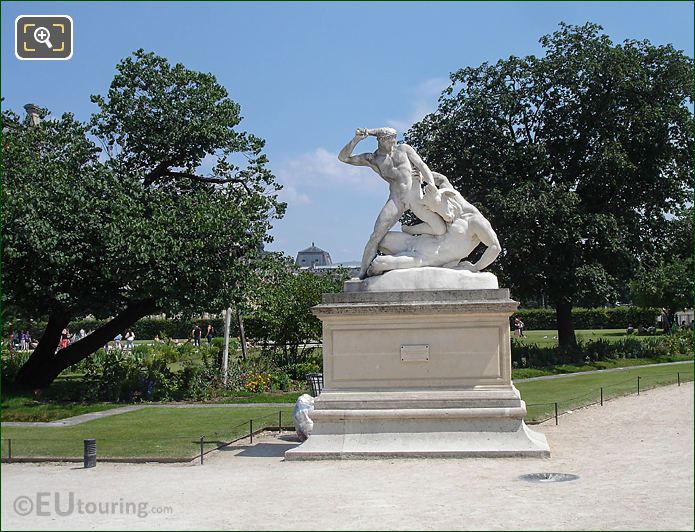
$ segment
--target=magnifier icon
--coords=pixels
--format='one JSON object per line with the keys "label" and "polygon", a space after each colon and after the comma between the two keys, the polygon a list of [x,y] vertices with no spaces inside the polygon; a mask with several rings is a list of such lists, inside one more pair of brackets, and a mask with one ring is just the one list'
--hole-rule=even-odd
{"label": "magnifier icon", "polygon": [[38,27],[34,32],[34,37],[37,42],[44,44],[50,49],[53,47],[50,41],[50,34],[49,30],[44,27]]}

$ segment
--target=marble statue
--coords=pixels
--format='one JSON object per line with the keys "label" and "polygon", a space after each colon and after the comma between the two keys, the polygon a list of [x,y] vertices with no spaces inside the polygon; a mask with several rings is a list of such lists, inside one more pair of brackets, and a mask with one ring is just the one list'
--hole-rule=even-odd
{"label": "marble statue", "polygon": [[[340,152],[340,161],[371,168],[389,183],[390,195],[377,220],[364,252],[359,279],[345,281],[342,292],[323,294],[321,304],[312,307],[312,313],[323,322],[323,387],[308,415],[311,433],[304,443],[285,452],[285,460],[352,459],[410,457],[548,457],[551,453],[545,435],[531,431],[525,424],[526,405],[513,383],[509,319],[518,306],[493,273],[482,271],[500,254],[500,244],[490,224],[476,207],[465,200],[444,175],[431,171],[411,146],[397,143],[393,128],[357,129],[355,136]],[[378,149],[373,153],[351,154],[359,142],[370,135],[377,137]],[[421,220],[417,224],[390,230],[406,210],[410,210]],[[475,263],[464,261],[481,242],[487,247]],[[300,397],[296,411],[302,410]]]}
{"label": "marble statue", "polygon": [[[450,268],[478,272],[493,262],[500,253],[501,248],[494,230],[477,208],[465,200],[444,175],[431,171],[411,146],[404,144],[396,144],[396,131],[391,128],[358,129],[354,137],[340,152],[339,161],[360,166],[368,166],[389,183],[390,193],[388,200],[378,216],[372,233],[365,247],[360,270],[360,279],[394,270],[429,266]],[[351,155],[358,142],[371,135],[377,137],[378,147],[374,153]],[[412,226],[401,225],[402,231],[389,231],[409,208],[422,222]],[[488,248],[475,264],[463,260],[482,242]]]}

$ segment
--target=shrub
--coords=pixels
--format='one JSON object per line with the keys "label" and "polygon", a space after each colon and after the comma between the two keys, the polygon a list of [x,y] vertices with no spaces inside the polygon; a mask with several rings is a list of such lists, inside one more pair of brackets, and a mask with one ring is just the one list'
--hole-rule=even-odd
{"label": "shrub", "polygon": [[275,390],[286,391],[290,389],[291,380],[288,374],[283,371],[277,371],[271,374],[271,389]]}
{"label": "shrub", "polygon": [[174,399],[177,387],[176,377],[169,369],[165,360],[153,357],[151,353],[143,349],[138,352],[112,351],[107,354],[100,350],[99,356],[86,359],[84,367],[86,372],[84,377],[86,397],[95,400],[121,402],[135,402],[144,400],[153,401],[165,401]]}
{"label": "shrub", "polygon": [[171,343],[158,343],[160,344],[155,344],[152,348],[156,356],[169,363],[178,362],[181,358],[180,351],[177,346]]}
{"label": "shrub", "polygon": [[295,380],[304,381],[306,378],[306,374],[311,373],[318,373],[322,372],[322,365],[315,361],[311,360],[306,362],[291,364],[287,365],[282,368],[288,375],[291,379]]}
{"label": "shrub", "polygon": [[212,395],[217,386],[218,375],[212,377],[208,368],[190,365],[186,365],[177,375],[177,387],[175,393],[175,399],[180,400],[192,400],[196,401],[209,399]]}
{"label": "shrub", "polygon": [[[577,348],[580,354],[592,361],[597,361],[618,358],[618,351],[612,343],[604,339],[599,339],[595,340],[590,340],[583,344],[580,342]],[[640,343],[639,340],[630,339],[634,342]]]}
{"label": "shrub", "polygon": [[558,347],[540,347],[535,344],[525,345],[512,338],[512,363],[515,368],[543,368],[565,364],[574,364],[584,362],[595,362],[620,358],[648,358],[661,359],[681,355],[693,356],[693,336],[686,331],[672,335],[663,336],[641,340],[629,337],[617,342],[610,342],[604,339],[591,340],[585,343],[579,341],[576,347],[564,350]]}
{"label": "shrub", "polygon": [[693,331],[680,331],[676,333],[662,338],[663,345],[669,355],[685,355],[692,356],[694,352]]}
{"label": "shrub", "polygon": [[30,352],[10,352],[3,349],[3,354],[1,360],[1,379],[2,385],[10,385],[14,380],[21,367],[26,363],[30,355]]}

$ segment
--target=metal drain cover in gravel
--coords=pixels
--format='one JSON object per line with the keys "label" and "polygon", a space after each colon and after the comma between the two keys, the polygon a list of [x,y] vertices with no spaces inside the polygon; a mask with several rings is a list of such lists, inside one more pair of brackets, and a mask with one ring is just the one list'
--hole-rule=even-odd
{"label": "metal drain cover in gravel", "polygon": [[571,481],[579,479],[578,475],[571,474],[557,473],[535,473],[531,474],[520,475],[519,479],[531,482],[562,482]]}

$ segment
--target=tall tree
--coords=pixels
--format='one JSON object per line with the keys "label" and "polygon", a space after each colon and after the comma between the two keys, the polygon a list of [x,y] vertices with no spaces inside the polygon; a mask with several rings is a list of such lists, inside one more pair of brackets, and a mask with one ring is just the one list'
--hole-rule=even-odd
{"label": "tall tree", "polygon": [[[18,374],[18,385],[35,388],[48,386],[61,371],[88,356],[141,317],[153,313],[188,314],[225,308],[250,270],[248,259],[268,238],[271,219],[282,216],[285,206],[277,200],[278,185],[266,165],[262,139],[236,129],[241,119],[240,108],[211,74],[196,72],[141,49],[119,63],[107,95],[91,97],[100,109],[86,125],[68,114],[36,124],[3,110],[3,299],[33,318],[47,318],[47,328],[32,356]],[[61,332],[70,320],[88,315],[112,319],[84,339],[56,352]]]}
{"label": "tall tree", "polygon": [[446,174],[467,198],[480,206],[499,234],[504,250],[494,268],[521,299],[544,292],[555,306],[560,345],[568,347],[576,343],[570,313],[582,284],[616,279],[626,282],[637,269],[641,257],[654,251],[669,222],[668,215],[691,196],[693,116],[687,104],[692,102],[693,60],[669,45],[655,46],[646,41],[629,40],[615,45],[597,24],[588,23],[580,27],[561,24],[559,30],[540,39],[546,55],[510,58],[458,70],[451,75],[451,84],[440,97],[438,109],[413,126],[406,136],[432,168]]}

